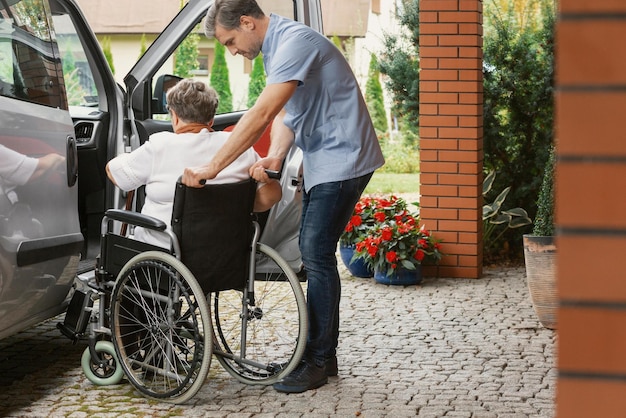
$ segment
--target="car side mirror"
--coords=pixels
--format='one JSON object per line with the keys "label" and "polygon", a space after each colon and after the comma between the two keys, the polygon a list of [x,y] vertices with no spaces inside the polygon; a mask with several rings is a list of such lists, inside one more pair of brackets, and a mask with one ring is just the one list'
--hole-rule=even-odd
{"label": "car side mirror", "polygon": [[154,96],[152,100],[152,105],[153,114],[164,114],[168,113],[166,105],[166,94],[168,90],[179,82],[183,78],[173,75],[166,74],[158,77],[155,84],[154,91]]}

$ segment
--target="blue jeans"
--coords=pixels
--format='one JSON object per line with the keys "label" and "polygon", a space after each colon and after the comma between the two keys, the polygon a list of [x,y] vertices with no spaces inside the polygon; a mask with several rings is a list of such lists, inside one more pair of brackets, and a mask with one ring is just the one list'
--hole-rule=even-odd
{"label": "blue jeans", "polygon": [[309,321],[309,331],[305,355],[319,365],[323,365],[325,360],[335,355],[338,344],[339,328],[339,306],[341,291],[336,255],[337,245],[340,238],[357,202],[371,177],[371,173],[361,177],[344,181],[325,183],[315,186],[307,192],[303,191],[303,205],[299,245],[308,282],[307,295],[307,302]]}

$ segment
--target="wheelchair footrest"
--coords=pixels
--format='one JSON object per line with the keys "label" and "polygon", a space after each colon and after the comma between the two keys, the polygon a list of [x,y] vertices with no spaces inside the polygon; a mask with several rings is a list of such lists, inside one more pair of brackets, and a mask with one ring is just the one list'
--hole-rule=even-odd
{"label": "wheelchair footrest", "polygon": [[76,343],[82,334],[83,335],[87,327],[91,313],[91,308],[94,302],[91,297],[92,291],[88,290],[85,292],[80,290],[76,290],[73,295],[68,307],[63,324],[58,322],[57,327],[61,332],[61,333]]}

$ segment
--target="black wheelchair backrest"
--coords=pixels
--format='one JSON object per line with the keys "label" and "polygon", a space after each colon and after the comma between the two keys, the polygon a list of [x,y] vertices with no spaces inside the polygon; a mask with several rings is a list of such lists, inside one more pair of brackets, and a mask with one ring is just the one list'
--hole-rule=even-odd
{"label": "black wheelchair backrest", "polygon": [[243,288],[248,272],[248,263],[253,231],[253,209],[256,190],[256,183],[252,178],[238,183],[218,184],[208,184],[200,188],[190,188],[177,181],[172,216],[172,230],[177,237],[181,248],[181,260],[191,271],[206,293],[221,290]]}

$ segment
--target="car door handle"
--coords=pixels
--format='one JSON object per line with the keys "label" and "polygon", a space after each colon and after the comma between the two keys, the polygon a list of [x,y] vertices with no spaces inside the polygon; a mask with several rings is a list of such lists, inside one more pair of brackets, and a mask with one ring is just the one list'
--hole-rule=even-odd
{"label": "car door handle", "polygon": [[67,181],[68,187],[72,187],[76,183],[78,176],[78,161],[76,139],[72,136],[68,136],[66,143],[66,151]]}

